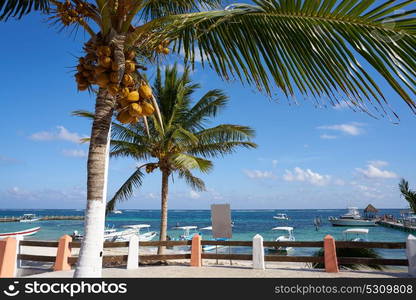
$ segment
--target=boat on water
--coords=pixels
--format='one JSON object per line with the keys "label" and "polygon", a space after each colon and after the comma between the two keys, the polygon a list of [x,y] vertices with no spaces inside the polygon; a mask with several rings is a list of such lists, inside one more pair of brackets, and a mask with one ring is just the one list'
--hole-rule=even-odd
{"label": "boat on water", "polygon": [[[218,249],[226,247],[227,246],[221,245],[202,245],[202,250],[206,252],[214,250],[218,250]],[[202,231],[212,231],[212,226],[208,226],[200,229]],[[225,238],[218,238],[214,239],[210,239],[213,241],[226,241],[229,239]],[[203,232],[201,235],[203,236]]]}
{"label": "boat on water", "polygon": [[27,229],[20,231],[4,233],[0,233],[0,239],[6,238],[9,237],[18,237],[30,236],[36,234],[40,229],[40,227],[35,227]]}
{"label": "boat on water", "polygon": [[368,240],[368,235],[369,229],[359,228],[355,228],[351,229],[348,229],[344,231],[343,230],[344,240],[346,241],[363,242],[367,242]]}
{"label": "boat on water", "polygon": [[[293,232],[295,228],[287,226],[283,226],[285,227],[275,227],[271,229],[274,231],[281,232],[284,234],[279,236],[274,240],[277,242],[295,241],[295,237]],[[270,247],[266,248],[270,251],[281,252],[285,253],[293,249],[292,247],[284,247],[281,246],[277,247]]]}
{"label": "boat on water", "polygon": [[181,226],[177,227],[174,227],[174,229],[181,230],[183,230],[183,233],[179,236],[178,240],[192,240],[193,236],[198,233],[197,230],[198,227],[196,226]]}
{"label": "boat on water", "polygon": [[33,214],[24,214],[19,220],[19,222],[33,222],[38,221],[41,219],[35,216],[37,215]]}
{"label": "boat on water", "polygon": [[120,210],[114,210],[110,212],[113,214],[120,214],[124,213]]}
{"label": "boat on water", "polygon": [[361,216],[357,207],[349,207],[347,213],[339,217],[329,217],[328,220],[333,226],[364,226],[362,227],[371,226],[376,226],[376,221],[371,219],[366,219],[362,217]]}
{"label": "boat on water", "polygon": [[281,220],[289,220],[289,216],[288,218],[287,214],[281,213],[279,213],[274,216],[273,217],[274,219]]}
{"label": "boat on water", "polygon": [[[153,239],[157,234],[158,233],[154,231],[150,231],[150,229],[149,228],[152,226],[148,224],[138,224],[134,225],[129,225],[123,226],[124,228],[131,229],[136,232],[139,237],[139,241],[149,241]],[[147,229],[144,233],[141,233],[140,230],[143,229]]]}

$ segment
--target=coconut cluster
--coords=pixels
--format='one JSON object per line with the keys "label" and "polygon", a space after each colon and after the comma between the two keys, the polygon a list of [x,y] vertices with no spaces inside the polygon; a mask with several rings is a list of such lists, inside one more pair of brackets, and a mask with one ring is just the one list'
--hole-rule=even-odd
{"label": "coconut cluster", "polygon": [[165,55],[169,54],[170,50],[167,46],[169,45],[169,41],[167,40],[165,41],[164,41],[156,47],[155,51],[160,54],[165,54]]}
{"label": "coconut cluster", "polygon": [[89,9],[89,4],[85,2],[77,0],[73,4],[70,0],[66,0],[66,1],[62,3],[58,2],[56,3],[57,9],[56,8],[57,15],[61,20],[64,25],[67,26],[71,24],[76,22],[81,23],[84,21],[84,17],[91,17],[91,13]]}
{"label": "coconut cluster", "polygon": [[120,67],[114,58],[114,50],[111,46],[105,45],[97,45],[91,42],[87,42],[84,48],[87,55],[80,58],[75,77],[78,85],[78,89],[82,91],[87,89],[93,85],[97,85],[101,88],[106,89],[108,93],[115,97],[117,101],[117,112],[118,110],[117,120],[124,124],[129,123],[136,123],[142,116],[149,116],[153,114],[155,110],[151,102],[153,96],[151,88],[143,79],[137,71],[137,64],[135,60],[136,54],[134,50],[128,51],[124,53],[125,62],[124,72],[121,78],[119,73]]}

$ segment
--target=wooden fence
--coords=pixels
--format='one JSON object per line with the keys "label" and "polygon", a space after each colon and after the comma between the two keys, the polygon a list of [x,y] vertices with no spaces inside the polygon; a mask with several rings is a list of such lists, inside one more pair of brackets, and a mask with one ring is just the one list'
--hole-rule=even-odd
{"label": "wooden fence", "polygon": [[[372,264],[402,266],[408,266],[408,259],[374,258],[342,257],[337,257],[338,264],[360,264],[367,265]],[[367,242],[335,241],[335,248],[365,248],[388,249],[406,249],[406,243],[396,242]],[[324,263],[324,257],[308,256],[294,256],[272,255],[268,255],[264,256],[264,261],[283,262]],[[284,247],[307,248],[321,248],[325,245],[323,241],[297,241],[279,242],[263,241],[263,247]],[[147,254],[139,255],[139,262],[144,262],[174,260],[192,258],[190,253],[151,255]],[[220,253],[209,253],[205,252],[200,256],[204,259],[241,260],[253,260],[252,254]],[[169,247],[180,246],[192,246],[192,241],[150,241],[139,243],[140,247],[152,247],[165,246]],[[253,241],[219,241],[203,240],[200,245],[212,245],[232,247],[252,247]],[[17,258],[21,260],[44,262],[55,262],[56,256],[44,256],[36,255],[18,254]],[[20,242],[20,246],[49,247],[58,247],[58,242],[48,241],[35,241],[25,240]],[[121,263],[126,263],[129,255],[112,255],[103,257],[103,264],[114,262]],[[104,242],[104,248],[124,248],[129,247],[129,242]],[[69,248],[80,248],[80,242],[69,242]],[[72,256],[68,258],[68,264],[74,264],[77,262],[77,257]]]}

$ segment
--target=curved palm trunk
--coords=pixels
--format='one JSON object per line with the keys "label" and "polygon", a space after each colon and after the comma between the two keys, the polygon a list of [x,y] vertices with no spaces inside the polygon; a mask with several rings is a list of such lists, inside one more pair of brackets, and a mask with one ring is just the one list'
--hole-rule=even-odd
{"label": "curved palm trunk", "polygon": [[[169,175],[170,175],[168,171],[162,171],[162,178],[161,199],[161,216],[160,231],[160,235],[159,240],[162,241],[166,241],[167,235],[167,228],[168,212],[168,208],[167,204],[168,200],[168,195]],[[165,249],[165,247],[163,246],[159,246],[158,250],[158,254],[163,254]]]}
{"label": "curved palm trunk", "polygon": [[84,229],[84,233],[78,261],[74,277],[101,277],[102,265],[102,260],[105,220],[105,214],[107,187],[108,161],[111,122],[114,106],[114,98],[101,88],[96,99],[95,115],[92,127],[87,169],[88,176],[87,183],[87,205],[85,213]]}

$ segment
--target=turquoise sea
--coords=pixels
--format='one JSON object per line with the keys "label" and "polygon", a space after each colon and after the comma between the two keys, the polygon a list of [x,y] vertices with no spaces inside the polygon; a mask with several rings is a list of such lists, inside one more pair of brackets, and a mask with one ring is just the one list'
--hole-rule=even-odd
{"label": "turquoise sea", "polygon": [[[251,240],[256,233],[261,234],[265,240],[273,240],[277,235],[270,230],[276,226],[293,226],[295,236],[297,241],[309,241],[322,240],[326,234],[330,234],[340,241],[344,238],[342,232],[346,227],[333,227],[327,220],[329,216],[338,216],[344,214],[347,210],[339,209],[276,210],[232,210],[232,219],[234,223],[232,240]],[[64,234],[71,234],[74,230],[83,231],[83,221],[39,221],[31,223],[20,223],[16,222],[6,223],[0,223],[0,233],[21,230],[37,226],[41,227],[41,231],[27,239],[48,240],[56,240]],[[151,230],[158,231],[160,210],[144,210],[124,209],[122,214],[112,214],[107,217],[106,224],[111,227],[120,228],[124,225],[145,223],[151,225]],[[172,229],[176,226],[196,225],[200,228],[210,226],[210,210],[169,210],[168,234],[173,238],[177,238],[182,232]],[[405,232],[380,226],[370,227],[368,237],[370,241],[396,241],[403,242],[409,234]],[[11,216],[20,216],[25,213],[33,213],[39,216],[64,215],[83,215],[83,210],[54,210],[50,209],[36,210],[12,210],[2,209],[0,213],[0,217]],[[405,257],[404,250],[379,250],[384,257],[390,257],[394,258]],[[290,255],[309,255],[317,249],[297,248]],[[381,209],[378,215],[391,214],[399,218],[400,209]],[[285,213],[291,218],[287,221],[281,221],[271,218],[277,213]],[[319,216],[322,220],[322,225],[317,232],[313,223],[313,219]],[[235,247],[232,252],[245,252],[250,250],[242,247]],[[203,238],[210,240],[210,236],[204,233]]]}

